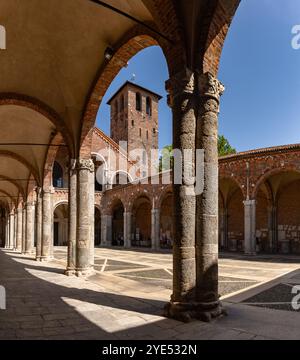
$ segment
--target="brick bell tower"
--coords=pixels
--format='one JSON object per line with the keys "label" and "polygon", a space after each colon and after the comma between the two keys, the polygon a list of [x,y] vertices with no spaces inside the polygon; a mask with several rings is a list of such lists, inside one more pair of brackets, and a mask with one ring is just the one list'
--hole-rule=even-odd
{"label": "brick bell tower", "polygon": [[142,177],[147,176],[147,168],[150,176],[150,158],[151,149],[158,149],[158,105],[159,101],[162,97],[150,90],[128,81],[126,81],[122,86],[111,98],[107,103],[110,107],[111,121],[111,137],[117,144],[121,141],[126,141],[128,145],[127,149],[128,153],[135,149],[144,149],[147,156],[140,160],[145,167],[145,171],[140,174]]}

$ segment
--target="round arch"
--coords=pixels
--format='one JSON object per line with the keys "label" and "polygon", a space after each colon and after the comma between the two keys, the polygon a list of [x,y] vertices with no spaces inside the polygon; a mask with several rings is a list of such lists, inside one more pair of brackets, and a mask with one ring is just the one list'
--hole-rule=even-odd
{"label": "round arch", "polygon": [[135,198],[132,204],[132,227],[131,231],[132,237],[131,242],[132,246],[137,247],[144,247],[151,248],[151,211],[152,207],[150,198],[147,194],[139,193]]}

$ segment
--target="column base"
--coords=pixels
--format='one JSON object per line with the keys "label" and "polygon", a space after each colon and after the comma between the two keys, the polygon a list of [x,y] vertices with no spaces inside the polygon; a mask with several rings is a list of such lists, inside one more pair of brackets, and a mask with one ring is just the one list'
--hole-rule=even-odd
{"label": "column base", "polygon": [[76,268],[75,271],[75,275],[78,277],[85,277],[93,275],[95,272],[93,268],[94,267],[91,267],[87,268]]}
{"label": "column base", "polygon": [[222,306],[222,305],[219,301],[215,302],[208,303],[188,302],[189,303],[177,302],[173,302],[171,301],[165,305],[164,310],[164,316],[172,318],[184,322],[189,322],[195,319],[206,322],[210,322],[212,319],[217,318],[223,315],[227,315],[226,310]]}
{"label": "column base", "polygon": [[73,268],[67,268],[66,270],[65,268],[64,274],[67,276],[75,276],[75,269]]}
{"label": "column base", "polygon": [[256,252],[252,252],[248,251],[250,252],[244,252],[244,255],[251,256],[255,256],[258,254]]}
{"label": "column base", "polygon": [[53,256],[40,256],[39,259],[40,262],[45,262],[50,261],[54,259]]}

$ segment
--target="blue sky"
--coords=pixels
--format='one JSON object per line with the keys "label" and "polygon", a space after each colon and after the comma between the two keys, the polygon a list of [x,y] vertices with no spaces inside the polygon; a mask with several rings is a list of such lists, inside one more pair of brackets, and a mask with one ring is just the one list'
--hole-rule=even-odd
{"label": "blue sky", "polygon": [[[227,87],[221,101],[221,110],[219,118],[219,133],[225,135],[233,146],[239,151],[261,147],[300,142],[300,50],[292,50],[291,41],[292,37],[291,30],[293,26],[300,23],[300,0],[242,0],[226,40],[221,59],[220,68],[218,77]],[[166,103],[165,80],[169,79],[166,63],[160,47],[153,47],[144,50],[131,59],[127,68],[122,69],[111,85],[106,94],[98,113],[97,124],[105,133],[109,134],[109,108],[106,103],[110,96],[127,80],[131,80],[132,74],[136,74],[136,83],[149,88],[163,96],[159,110],[159,147],[172,143],[171,113]]]}

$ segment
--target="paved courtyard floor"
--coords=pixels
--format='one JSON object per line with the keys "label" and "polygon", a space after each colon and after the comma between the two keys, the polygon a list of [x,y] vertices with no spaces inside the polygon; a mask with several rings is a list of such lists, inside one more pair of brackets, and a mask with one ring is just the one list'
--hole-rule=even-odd
{"label": "paved courtyard floor", "polygon": [[95,249],[95,274],[88,278],[66,277],[63,273],[66,262],[66,247],[56,247],[54,253],[55,259],[47,263],[37,263],[33,257],[21,255],[7,250],[0,250],[0,285],[5,287],[7,294],[7,310],[0,310],[0,339],[95,339],[99,340],[124,339],[185,339],[189,340],[202,339],[300,339],[300,313],[291,306],[293,286],[300,284],[300,257],[278,256],[260,256],[253,258],[240,255],[224,254],[220,255],[220,293],[224,305],[228,311],[228,316],[209,323],[196,321],[186,324],[162,317],[162,308],[170,297],[172,282],[172,255],[168,253],[155,253],[148,251],[141,251],[99,248]]}

